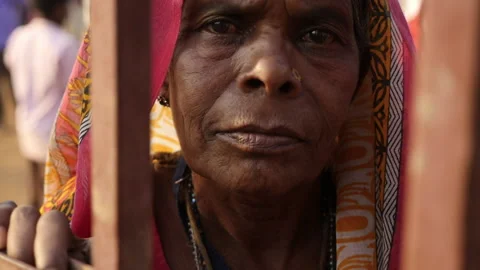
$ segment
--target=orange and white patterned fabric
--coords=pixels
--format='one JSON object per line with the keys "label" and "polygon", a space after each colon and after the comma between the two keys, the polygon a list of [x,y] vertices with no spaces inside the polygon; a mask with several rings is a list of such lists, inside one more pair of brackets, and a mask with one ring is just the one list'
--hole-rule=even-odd
{"label": "orange and white patterned fabric", "polygon": [[[369,0],[370,18],[371,68],[351,107],[349,120],[345,123],[340,136],[340,148],[335,167],[337,191],[337,269],[398,269],[401,219],[401,210],[403,162],[406,146],[403,134],[408,127],[406,120],[413,50],[413,46],[406,22],[397,0]],[[70,218],[74,215],[73,206],[76,187],[76,175],[77,153],[79,144],[90,127],[90,114],[91,110],[89,88],[92,82],[89,77],[90,69],[90,39],[87,33],[80,52],[57,119],[51,141],[45,180],[45,203],[41,210],[59,209]],[[180,147],[174,127],[170,109],[161,106],[156,101],[151,112],[151,153],[180,151]]]}

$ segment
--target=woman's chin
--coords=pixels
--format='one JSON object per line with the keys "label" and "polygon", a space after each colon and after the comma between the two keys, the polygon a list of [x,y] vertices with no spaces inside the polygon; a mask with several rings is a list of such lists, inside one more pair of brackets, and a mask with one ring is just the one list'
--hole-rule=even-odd
{"label": "woman's chin", "polygon": [[[193,153],[186,151],[190,148],[186,148],[184,153],[186,160],[193,172],[205,178],[216,182],[226,188],[239,191],[253,193],[264,191],[268,191],[274,193],[281,193],[300,185],[314,181],[321,173],[323,168],[322,164],[325,164],[327,160],[326,152],[319,155],[314,153],[315,149],[307,146],[304,142],[294,144],[263,152],[259,150],[251,151],[247,151],[241,146],[220,140],[216,140],[210,142],[206,148],[201,152]],[[312,164],[317,164],[317,166],[312,166]]]}
{"label": "woman's chin", "polygon": [[296,187],[312,181],[318,177],[321,172],[313,166],[307,166],[311,163],[302,162],[299,160],[290,162],[269,156],[260,156],[255,158],[232,155],[233,156],[223,158],[219,156],[212,162],[208,164],[224,164],[216,166],[216,168],[201,168],[200,170],[204,171],[204,175],[208,175],[210,179],[227,188],[235,191],[255,194],[261,192],[264,194],[281,194],[287,192]]}

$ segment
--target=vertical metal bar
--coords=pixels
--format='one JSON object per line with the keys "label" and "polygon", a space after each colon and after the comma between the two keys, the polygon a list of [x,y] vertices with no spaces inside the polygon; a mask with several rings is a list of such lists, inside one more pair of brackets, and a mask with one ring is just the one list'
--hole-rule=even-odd
{"label": "vertical metal bar", "polygon": [[424,14],[422,47],[418,55],[418,65],[417,80],[413,98],[414,111],[410,119],[412,123],[410,138],[411,146],[408,162],[408,172],[406,216],[404,255],[402,267],[406,270],[434,269],[441,270],[463,269],[465,265],[464,256],[465,252],[464,239],[466,208],[466,198],[473,151],[474,99],[475,79],[478,73],[475,69],[477,57],[479,28],[478,21],[480,2],[476,0],[453,1],[449,0],[427,0]]}
{"label": "vertical metal bar", "polygon": [[93,116],[92,139],[93,179],[92,188],[94,221],[93,230],[93,257],[95,269],[109,270],[118,269],[152,269],[152,216],[151,171],[149,153],[150,71],[150,0],[137,1],[125,0],[92,0],[92,7],[92,74],[93,83],[92,96]]}
{"label": "vertical metal bar", "polygon": [[[475,135],[474,150],[475,152],[472,167],[472,173],[469,184],[468,203],[466,222],[466,227],[465,238],[467,239],[465,247],[466,251],[465,257],[466,261],[466,270],[475,270],[480,268],[480,187],[480,76],[477,75],[477,87],[475,93],[476,106],[475,111],[475,116],[474,120],[475,124]],[[477,74],[480,74],[480,52],[477,56]],[[477,36],[478,41],[477,46],[479,52],[480,50],[480,36]],[[480,16],[476,18],[480,26]]]}

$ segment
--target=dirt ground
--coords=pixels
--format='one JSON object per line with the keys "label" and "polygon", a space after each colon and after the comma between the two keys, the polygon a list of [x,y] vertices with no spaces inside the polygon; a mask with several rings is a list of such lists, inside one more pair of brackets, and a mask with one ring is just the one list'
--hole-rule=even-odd
{"label": "dirt ground", "polygon": [[27,187],[28,181],[28,169],[26,161],[22,157],[19,152],[15,132],[11,130],[8,131],[0,128],[0,201],[11,200],[17,202],[17,204],[26,204],[29,190]]}

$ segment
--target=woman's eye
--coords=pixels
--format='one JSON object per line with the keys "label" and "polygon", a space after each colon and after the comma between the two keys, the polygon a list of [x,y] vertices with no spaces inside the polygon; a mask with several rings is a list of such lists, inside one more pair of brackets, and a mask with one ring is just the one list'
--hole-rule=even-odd
{"label": "woman's eye", "polygon": [[321,45],[329,44],[335,41],[335,36],[330,32],[316,29],[316,30],[309,31],[309,32],[301,38],[305,42],[311,42],[316,44]]}
{"label": "woman's eye", "polygon": [[206,26],[206,30],[212,33],[219,34],[233,34],[238,32],[238,30],[236,26],[232,23],[228,21],[224,20],[218,20],[210,22]]}

